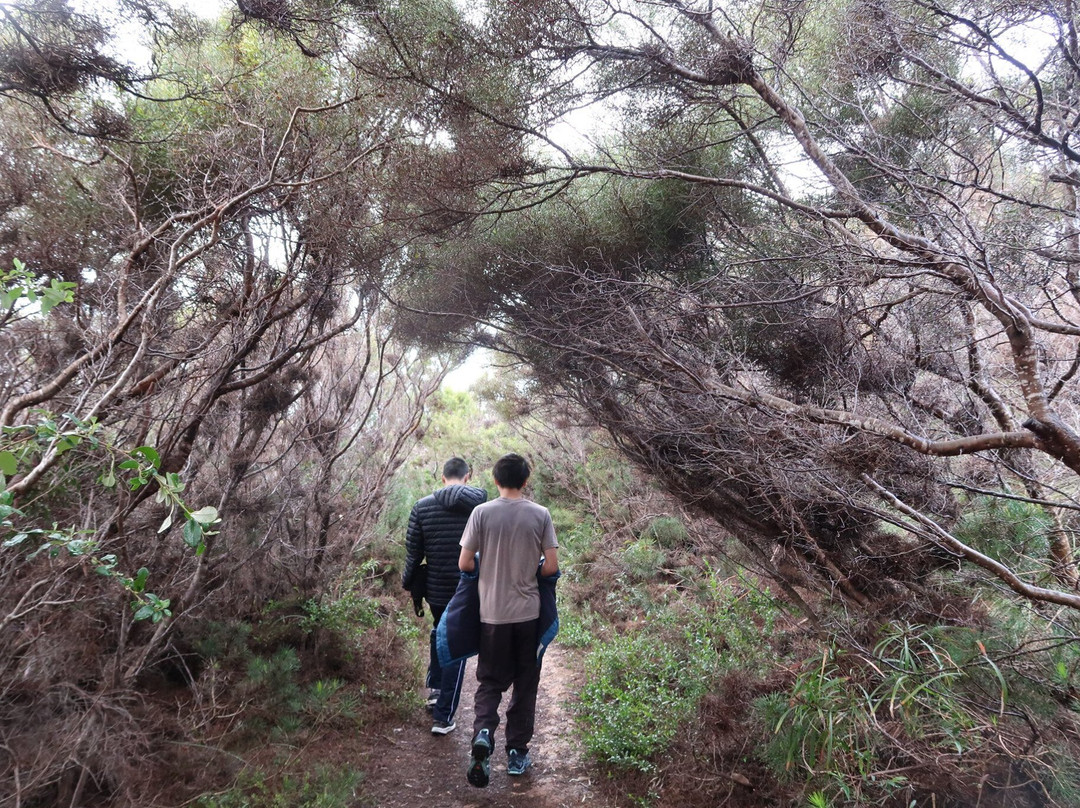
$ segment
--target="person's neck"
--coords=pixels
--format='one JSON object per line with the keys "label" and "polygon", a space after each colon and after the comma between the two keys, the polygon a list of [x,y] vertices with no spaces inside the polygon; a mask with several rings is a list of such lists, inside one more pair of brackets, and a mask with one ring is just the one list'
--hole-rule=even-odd
{"label": "person's neck", "polygon": [[497,486],[500,496],[509,499],[523,499],[523,489],[517,488],[506,488],[499,486]]}
{"label": "person's neck", "polygon": [[466,481],[463,479],[444,479],[443,481],[444,487],[455,485],[464,485]]}

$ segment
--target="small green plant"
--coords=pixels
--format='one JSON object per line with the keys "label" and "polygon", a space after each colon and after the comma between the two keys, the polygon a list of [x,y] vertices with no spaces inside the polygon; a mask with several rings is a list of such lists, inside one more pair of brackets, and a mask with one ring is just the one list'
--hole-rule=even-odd
{"label": "small green plant", "polygon": [[653,540],[643,537],[628,544],[621,553],[621,561],[631,579],[639,581],[647,581],[656,579],[666,563],[666,553]]}
{"label": "small green plant", "polygon": [[363,595],[354,590],[348,590],[336,599],[308,600],[302,606],[304,613],[300,626],[306,631],[324,630],[340,634],[347,637],[358,638],[365,629],[377,626],[385,619],[380,610],[380,604],[377,599]]}
{"label": "small green plant", "polygon": [[350,767],[342,769],[321,767],[312,772],[301,774],[287,774],[272,779],[262,772],[246,770],[233,786],[223,793],[202,796],[192,804],[197,808],[351,808],[356,805],[357,791],[363,775]]}
{"label": "small green plant", "polygon": [[868,711],[865,692],[837,666],[835,656],[827,650],[819,663],[805,670],[797,678],[789,694],[775,693],[757,700],[755,707],[764,720],[771,734],[765,749],[765,759],[779,774],[790,778],[799,773],[808,778],[821,778],[829,782],[832,789],[842,793],[850,792],[849,781],[854,781],[857,787],[873,774],[876,763],[875,733],[873,728],[872,709]]}
{"label": "small green plant", "polygon": [[655,791],[650,789],[645,795],[637,795],[631,794],[627,795],[631,805],[636,806],[636,808],[652,808],[657,804],[660,795]]}
{"label": "small green plant", "polygon": [[248,665],[248,679],[251,684],[267,693],[265,703],[273,707],[283,707],[298,709],[300,705],[299,690],[296,680],[296,676],[300,668],[300,661],[295,649],[288,647],[281,647],[270,657],[254,657]]}
{"label": "small green plant", "polygon": [[189,625],[187,637],[196,653],[203,659],[221,663],[228,668],[238,670],[246,666],[252,655],[250,644],[253,628],[250,622],[233,620],[209,621]]}
{"label": "small green plant", "polygon": [[558,642],[562,645],[569,647],[587,647],[593,644],[598,626],[598,619],[587,603],[576,609],[565,608],[560,610],[560,622]]}
{"label": "small green plant", "polygon": [[[987,665],[997,680],[1002,706],[1006,703],[1008,689],[1000,671],[985,653],[985,646],[967,632],[937,632],[927,627],[898,625],[889,630],[875,648],[873,655],[883,673],[877,686],[868,696],[869,705],[900,719],[910,736],[930,739],[960,754],[969,750],[970,733],[975,726],[974,718],[958,699],[980,665]],[[972,659],[973,666],[960,665],[965,644],[976,654]]]}
{"label": "small green plant", "polygon": [[211,621],[190,629],[189,642],[199,655],[228,676],[238,675],[240,679],[238,689],[253,705],[249,712],[249,721],[257,730],[271,725],[278,734],[287,736],[305,727],[330,723],[339,726],[350,727],[360,713],[358,688],[351,688],[338,678],[322,678],[309,683],[304,682],[304,670],[299,653],[291,645],[280,645],[271,653],[258,653],[252,648],[259,643],[253,636],[253,625],[239,621]]}
{"label": "small green plant", "polygon": [[686,527],[680,519],[668,516],[654,518],[641,533],[641,538],[651,541],[660,547],[667,550],[675,549],[686,544],[688,539],[688,533]]}

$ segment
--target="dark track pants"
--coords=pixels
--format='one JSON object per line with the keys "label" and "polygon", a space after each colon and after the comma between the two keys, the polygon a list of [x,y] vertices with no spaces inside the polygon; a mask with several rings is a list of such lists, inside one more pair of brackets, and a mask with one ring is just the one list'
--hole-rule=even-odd
{"label": "dark track pants", "polygon": [[473,735],[486,727],[491,733],[492,739],[499,724],[499,710],[502,694],[513,686],[513,691],[506,713],[506,748],[527,752],[534,732],[536,701],[541,668],[537,661],[538,619],[519,623],[493,625],[482,623],[476,675],[479,683],[475,698],[475,717]]}
{"label": "dark track pants", "polygon": [[[450,722],[456,712],[460,699],[466,664],[465,659],[444,668],[439,663],[436,645],[436,632],[433,627],[430,636],[429,663],[426,682],[428,688],[439,691],[439,697],[431,713],[435,720]],[[436,606],[429,603],[434,625],[437,626],[446,605]]]}

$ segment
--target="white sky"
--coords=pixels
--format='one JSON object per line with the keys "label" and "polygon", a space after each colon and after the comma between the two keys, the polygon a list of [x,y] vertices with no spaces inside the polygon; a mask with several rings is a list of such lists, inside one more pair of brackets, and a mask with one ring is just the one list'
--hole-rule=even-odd
{"label": "white sky", "polygon": [[176,7],[186,9],[201,17],[209,19],[215,18],[221,14],[224,9],[233,3],[226,3],[225,0],[170,0],[171,4]]}
{"label": "white sky", "polygon": [[476,349],[462,365],[448,374],[443,381],[442,388],[463,392],[468,391],[477,380],[486,372],[491,369],[493,357],[490,351],[483,349]]}

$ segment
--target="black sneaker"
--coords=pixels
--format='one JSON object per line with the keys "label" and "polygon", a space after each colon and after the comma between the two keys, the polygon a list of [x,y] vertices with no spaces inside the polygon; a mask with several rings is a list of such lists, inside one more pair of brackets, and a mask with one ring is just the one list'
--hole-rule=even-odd
{"label": "black sneaker", "polygon": [[436,704],[440,695],[440,690],[431,690],[426,699],[425,708],[428,712],[432,712],[434,707]]}
{"label": "black sneaker", "polygon": [[456,724],[452,719],[449,721],[444,721],[436,719],[432,725],[431,732],[434,735],[446,735],[452,732],[456,729]]}
{"label": "black sneaker", "polygon": [[467,779],[470,784],[476,787],[482,788],[488,786],[490,774],[490,757],[492,746],[490,731],[486,728],[479,731],[473,740],[471,748],[471,756],[467,772]]}
{"label": "black sneaker", "polygon": [[507,771],[509,775],[514,776],[522,775],[530,766],[532,762],[528,752],[521,752],[516,749],[509,749],[508,756]]}

